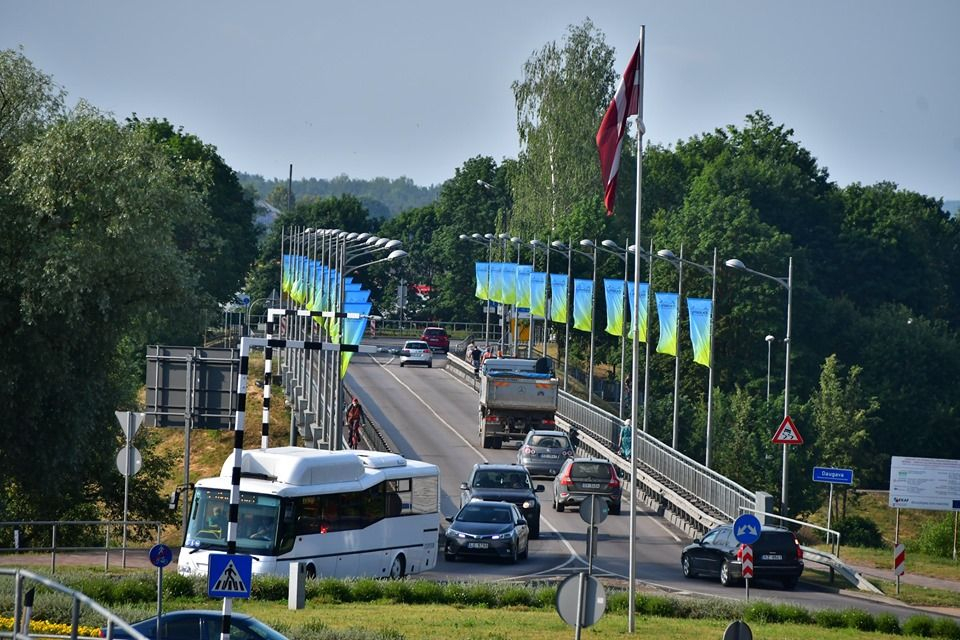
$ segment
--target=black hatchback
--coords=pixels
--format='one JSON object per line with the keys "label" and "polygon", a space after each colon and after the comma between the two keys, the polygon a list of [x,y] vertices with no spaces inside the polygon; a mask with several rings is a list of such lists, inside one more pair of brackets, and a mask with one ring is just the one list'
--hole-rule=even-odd
{"label": "black hatchback", "polygon": [[[741,544],[736,540],[731,523],[715,528],[683,549],[681,556],[681,565],[684,576],[690,579],[699,575],[718,576],[722,585],[730,587],[742,579]],[[754,578],[760,580],[768,579],[780,581],[786,589],[793,589],[804,571],[803,552],[795,535],[785,528],[773,526],[763,526],[758,540],[751,545],[753,554]]]}

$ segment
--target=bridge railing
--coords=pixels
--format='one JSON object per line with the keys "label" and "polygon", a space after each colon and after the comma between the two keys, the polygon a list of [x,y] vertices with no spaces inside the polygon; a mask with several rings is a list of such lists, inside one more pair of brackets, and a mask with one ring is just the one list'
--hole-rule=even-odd
{"label": "bridge railing", "polygon": [[[736,518],[742,509],[753,509],[756,504],[756,495],[728,478],[679,452],[645,432],[637,430],[637,458],[671,483],[695,495],[708,503],[732,520]],[[561,390],[557,406],[559,415],[582,431],[589,433],[597,440],[606,444],[614,451],[622,422],[617,416]]]}

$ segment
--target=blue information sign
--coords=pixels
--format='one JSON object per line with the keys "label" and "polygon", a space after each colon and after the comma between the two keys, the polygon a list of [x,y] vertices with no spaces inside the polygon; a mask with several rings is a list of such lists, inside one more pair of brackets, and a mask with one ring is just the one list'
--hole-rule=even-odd
{"label": "blue information sign", "polygon": [[172,551],[166,544],[156,544],[149,550],[149,558],[152,564],[158,568],[162,568],[170,564],[172,560]]}
{"label": "blue information sign", "polygon": [[208,596],[213,597],[250,598],[250,594],[252,567],[252,558],[247,555],[211,554],[209,558],[208,571]]}
{"label": "blue information sign", "polygon": [[853,481],[853,470],[849,469],[828,468],[814,467],[813,472],[813,481],[836,484],[852,485]]}
{"label": "blue information sign", "polygon": [[758,518],[751,514],[747,513],[742,515],[735,520],[733,527],[735,537],[740,544],[753,545],[759,538],[761,534],[761,524]]}

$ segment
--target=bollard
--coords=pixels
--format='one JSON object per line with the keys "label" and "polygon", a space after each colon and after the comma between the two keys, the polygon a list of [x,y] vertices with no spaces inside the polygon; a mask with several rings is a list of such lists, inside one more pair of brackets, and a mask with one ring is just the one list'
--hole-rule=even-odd
{"label": "bollard", "polygon": [[288,609],[293,610],[299,610],[305,608],[305,587],[306,573],[304,563],[298,562],[291,562],[289,566],[288,601]]}

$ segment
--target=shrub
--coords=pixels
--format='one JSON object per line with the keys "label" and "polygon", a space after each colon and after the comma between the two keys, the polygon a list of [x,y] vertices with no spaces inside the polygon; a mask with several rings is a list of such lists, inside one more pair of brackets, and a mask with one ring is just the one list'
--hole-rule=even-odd
{"label": "shrub", "polygon": [[868,613],[861,610],[849,609],[841,612],[845,622],[845,627],[856,629],[862,631],[874,631],[876,627],[875,619]]}
{"label": "shrub", "polygon": [[846,621],[844,618],[843,612],[832,610],[818,610],[813,615],[814,622],[819,626],[826,628],[841,628],[846,625]]}
{"label": "shrub", "polygon": [[940,518],[928,521],[921,526],[917,541],[917,550],[921,552],[932,556],[946,558],[952,557],[953,541],[953,515],[947,515]]}
{"label": "shrub", "polygon": [[164,578],[163,585],[164,595],[168,598],[193,598],[197,593],[194,579],[176,573],[172,573]]}
{"label": "shrub", "polygon": [[383,597],[383,591],[381,582],[371,578],[364,578],[358,580],[352,584],[351,593],[352,600],[356,602],[370,602],[375,601]]}
{"label": "shrub", "polygon": [[251,589],[251,598],[260,600],[273,601],[280,601],[286,599],[289,595],[289,586],[288,579],[275,576],[257,576],[252,580]]}
{"label": "shrub", "polygon": [[941,638],[960,639],[960,627],[954,620],[947,618],[938,618],[934,621],[932,631],[934,637]]}
{"label": "shrub", "polygon": [[858,547],[878,548],[883,546],[882,536],[876,523],[865,517],[857,515],[852,515],[838,520],[833,526],[840,534],[841,544]]}
{"label": "shrub", "polygon": [[344,582],[340,580],[331,578],[324,578],[314,581],[307,581],[306,590],[306,596],[311,599],[315,598],[329,602],[349,602],[351,593],[348,585]]}
{"label": "shrub", "polygon": [[131,580],[121,580],[112,591],[112,599],[109,604],[124,602],[143,602],[156,601],[156,582],[143,579],[133,579]]}
{"label": "shrub", "polygon": [[467,605],[467,593],[466,586],[461,583],[446,583],[443,588],[443,594],[444,602],[456,605]]}
{"label": "shrub", "polygon": [[637,610],[647,615],[662,617],[675,617],[678,611],[678,604],[672,599],[661,596],[648,596],[642,595],[637,598]]}
{"label": "shrub", "polygon": [[904,635],[911,635],[925,637],[933,637],[934,621],[931,617],[924,615],[915,615],[906,620],[902,626],[902,631]]}
{"label": "shrub", "polygon": [[[613,613],[621,613],[628,610],[629,597],[629,593],[625,591],[616,591],[608,594],[607,595],[605,611]],[[551,604],[555,603],[556,599],[556,593],[555,591]]]}
{"label": "shrub", "polygon": [[430,604],[442,602],[444,597],[443,588],[435,582],[427,580],[418,580],[410,583],[409,596],[409,602],[420,604]]}
{"label": "shrub", "polygon": [[504,588],[499,595],[499,604],[502,606],[521,606],[528,607],[534,605],[534,597],[530,590],[522,586],[511,585]]}
{"label": "shrub", "polygon": [[768,602],[759,601],[751,603],[745,607],[743,615],[745,621],[749,622],[768,623],[776,623],[780,622],[777,606]]}
{"label": "shrub", "polygon": [[543,587],[539,587],[535,590],[533,598],[536,604],[534,605],[542,608],[551,608],[555,605],[558,588],[554,586],[545,586]]}
{"label": "shrub", "polygon": [[874,617],[876,631],[893,635],[899,635],[901,632],[900,624],[898,619],[893,613],[880,613]]}
{"label": "shrub", "polygon": [[382,589],[383,597],[390,601],[400,604],[412,602],[411,583],[405,580],[391,580],[383,582]]}
{"label": "shrub", "polygon": [[479,583],[475,583],[466,586],[464,595],[466,600],[466,604],[477,606],[482,606],[491,607],[497,605],[497,595],[494,588],[490,585]]}

